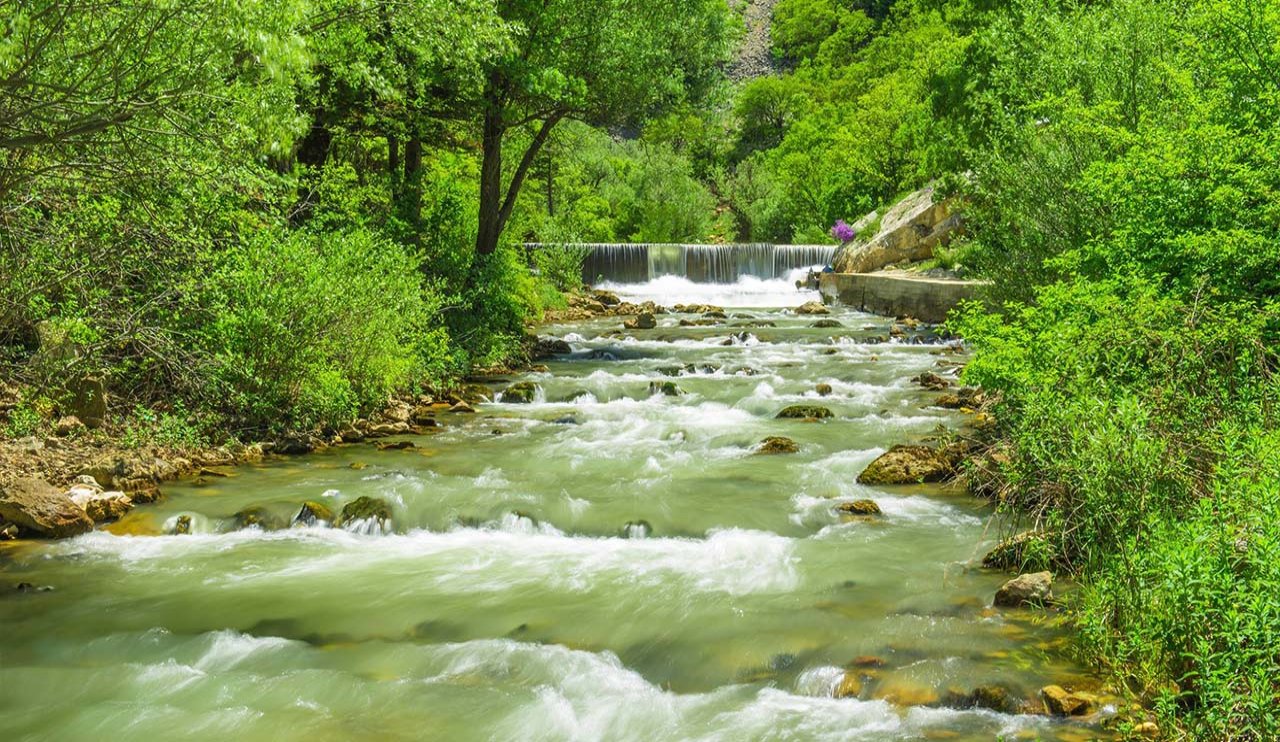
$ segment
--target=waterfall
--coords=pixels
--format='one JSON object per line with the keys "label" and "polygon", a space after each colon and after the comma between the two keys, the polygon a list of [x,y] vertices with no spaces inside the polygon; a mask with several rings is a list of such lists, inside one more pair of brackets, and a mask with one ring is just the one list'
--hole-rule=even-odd
{"label": "waterfall", "polygon": [[834,245],[778,245],[763,243],[714,245],[702,244],[613,244],[595,243],[576,245],[529,244],[527,249],[559,249],[569,247],[590,249],[583,266],[584,283],[592,284],[605,282],[622,283],[641,283],[665,276],[680,276],[697,283],[734,283],[746,275],[765,280],[785,277],[790,271],[801,268],[826,266],[832,261],[838,248]]}

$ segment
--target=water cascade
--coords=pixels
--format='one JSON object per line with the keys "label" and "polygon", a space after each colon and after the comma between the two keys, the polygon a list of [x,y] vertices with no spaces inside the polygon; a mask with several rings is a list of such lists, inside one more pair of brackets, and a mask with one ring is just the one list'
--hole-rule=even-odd
{"label": "water cascade", "polygon": [[[682,277],[696,283],[731,284],[744,277],[767,279],[782,278],[790,271],[800,268],[819,267],[829,264],[838,248],[833,245],[778,245],[762,243],[713,245],[701,244],[615,244],[596,243],[568,246],[587,248],[591,250],[584,261],[583,278],[587,284],[610,283],[641,283],[668,276]],[[529,249],[566,249],[562,246],[533,244]]]}

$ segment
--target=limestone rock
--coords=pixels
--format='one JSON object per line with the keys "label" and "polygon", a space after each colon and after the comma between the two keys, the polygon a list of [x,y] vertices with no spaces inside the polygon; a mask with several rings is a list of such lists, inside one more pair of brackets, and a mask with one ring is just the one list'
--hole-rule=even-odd
{"label": "limestone rock", "polygon": [[42,480],[31,478],[22,478],[0,487],[0,519],[16,525],[20,528],[43,536],[62,538],[78,535],[92,530],[94,525],[92,519],[64,493]]}
{"label": "limestone rock", "polygon": [[91,486],[86,483],[77,483],[67,492],[68,498],[84,511],[88,517],[96,523],[118,520],[134,507],[132,499],[122,492],[104,492],[95,486]]}
{"label": "limestone rock", "polygon": [[819,396],[830,396],[833,392],[833,387],[829,384],[825,383],[821,383],[816,386],[815,390]]}
{"label": "limestone rock", "polygon": [[810,326],[819,329],[832,329],[841,328],[844,326],[839,321],[832,319],[824,319],[813,322]]}
{"label": "limestone rock", "polygon": [[830,314],[830,310],[820,302],[816,301],[810,301],[795,309],[795,313],[799,315],[826,315]]}
{"label": "limestone rock", "polygon": [[1094,710],[1091,697],[1087,694],[1072,693],[1057,685],[1048,685],[1041,690],[1041,695],[1046,712],[1051,715],[1063,717],[1087,715]]}
{"label": "limestone rock", "polygon": [[997,592],[993,603],[999,607],[1040,606],[1053,599],[1051,588],[1053,579],[1051,572],[1045,572],[1021,575],[1005,583]]}
{"label": "limestone rock", "polygon": [[767,455],[788,454],[799,453],[799,447],[794,441],[788,438],[775,436],[771,436],[764,439],[758,446],[755,451],[755,455]]}
{"label": "limestone rock", "polygon": [[101,379],[89,377],[69,386],[73,396],[69,409],[70,414],[82,421],[85,426],[91,429],[96,429],[104,423],[107,413],[107,396],[104,383]]}
{"label": "limestone rock", "polygon": [[908,196],[885,213],[877,233],[865,241],[859,238],[844,245],[833,260],[833,269],[839,273],[865,273],[881,269],[888,265],[905,261],[915,262],[932,258],[935,246],[947,243],[959,230],[961,223],[954,201],[935,199],[935,188],[931,185]]}
{"label": "limestone rock", "polygon": [[872,462],[859,476],[857,480],[860,484],[877,485],[889,485],[944,481],[954,473],[954,465],[942,451],[927,446],[917,445],[900,445],[892,448]]}
{"label": "limestone rock", "polygon": [[834,416],[831,410],[825,407],[814,405],[792,405],[779,412],[777,416],[778,419],[792,419],[817,420],[833,418]]}
{"label": "limestone rock", "polygon": [[853,672],[846,672],[841,679],[834,691],[835,699],[856,698],[861,694],[863,685],[861,679],[857,673]]}
{"label": "limestone rock", "polygon": [[941,391],[950,388],[952,383],[935,373],[927,371],[911,379],[911,381],[926,389],[934,391]]}
{"label": "limestone rock", "polygon": [[457,413],[475,413],[476,411],[474,407],[464,401],[455,404],[449,408],[450,412]]}
{"label": "limestone rock", "polygon": [[531,355],[534,360],[540,360],[549,358],[559,355],[566,355],[572,353],[572,347],[564,340],[559,338],[545,337],[538,337],[531,350]]}

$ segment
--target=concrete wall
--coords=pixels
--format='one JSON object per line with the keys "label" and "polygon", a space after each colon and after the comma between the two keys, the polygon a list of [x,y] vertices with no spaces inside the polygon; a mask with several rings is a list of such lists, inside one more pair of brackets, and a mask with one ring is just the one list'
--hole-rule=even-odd
{"label": "concrete wall", "polygon": [[896,317],[912,317],[927,322],[936,323],[944,321],[949,311],[962,301],[976,298],[984,282],[916,277],[882,273],[827,273],[821,275],[819,289],[825,303],[837,303],[880,315]]}

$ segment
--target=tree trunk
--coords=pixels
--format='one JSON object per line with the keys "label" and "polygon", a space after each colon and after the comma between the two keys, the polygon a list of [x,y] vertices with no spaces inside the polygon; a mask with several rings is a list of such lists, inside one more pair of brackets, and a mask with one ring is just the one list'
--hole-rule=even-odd
{"label": "tree trunk", "polygon": [[491,109],[485,112],[483,128],[483,149],[480,179],[480,195],[479,218],[476,247],[477,254],[488,255],[496,252],[502,228],[501,220],[502,202],[502,142],[505,132],[500,111]]}
{"label": "tree trunk", "polygon": [[414,135],[406,142],[404,154],[404,171],[403,186],[405,190],[406,208],[406,214],[411,224],[416,228],[421,220],[421,191],[420,174],[423,150],[421,140]]}
{"label": "tree trunk", "polygon": [[324,165],[327,159],[333,136],[331,131],[326,124],[326,111],[318,108],[313,113],[311,126],[306,135],[300,143],[297,153],[297,161],[301,164],[319,169]]}

